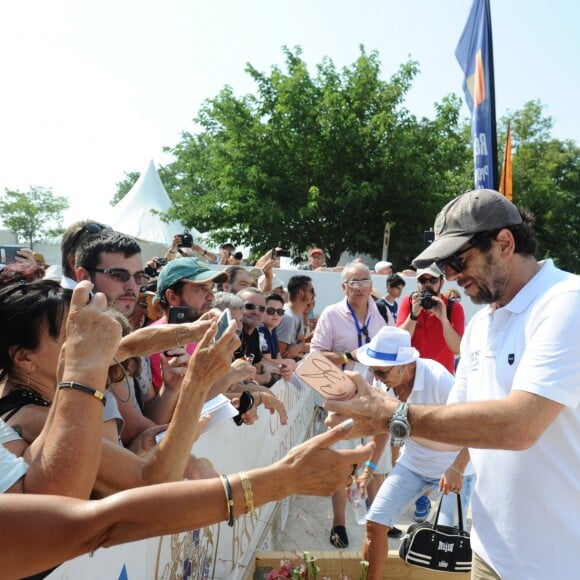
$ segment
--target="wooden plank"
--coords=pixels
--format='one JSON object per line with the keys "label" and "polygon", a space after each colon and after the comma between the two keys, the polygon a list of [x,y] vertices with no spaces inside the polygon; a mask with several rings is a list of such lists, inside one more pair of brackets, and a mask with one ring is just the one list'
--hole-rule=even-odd
{"label": "wooden plank", "polygon": [[[359,580],[361,571],[360,564],[362,557],[360,551],[343,550],[337,551],[328,551],[310,552],[320,569],[319,578],[342,579],[346,576],[352,580]],[[390,550],[382,578],[386,579],[407,580],[464,580],[471,578],[469,573],[436,572],[408,565],[400,558],[397,550]],[[272,569],[279,568],[281,560],[294,560],[297,555],[293,552],[256,552],[256,558],[254,580],[263,580]]]}

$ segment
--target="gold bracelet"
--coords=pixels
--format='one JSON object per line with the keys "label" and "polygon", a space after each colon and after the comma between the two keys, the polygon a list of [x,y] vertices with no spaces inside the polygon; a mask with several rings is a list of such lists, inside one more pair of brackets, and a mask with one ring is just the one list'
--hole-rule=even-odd
{"label": "gold bracelet", "polygon": [[245,504],[248,512],[252,517],[256,517],[256,512],[253,501],[253,495],[251,483],[248,476],[247,472],[239,472],[239,475],[244,495]]}
{"label": "gold bracelet", "polygon": [[345,352],[342,353],[343,359],[343,364],[349,364],[350,361]]}
{"label": "gold bracelet", "polygon": [[454,471],[458,474],[463,478],[464,477],[464,473],[463,473],[456,468],[453,465],[448,468]]}

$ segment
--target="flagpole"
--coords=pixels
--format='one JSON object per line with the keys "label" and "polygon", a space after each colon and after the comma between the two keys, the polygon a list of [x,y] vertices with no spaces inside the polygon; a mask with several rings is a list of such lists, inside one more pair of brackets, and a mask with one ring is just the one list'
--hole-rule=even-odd
{"label": "flagpole", "polygon": [[[492,26],[490,4],[490,0],[486,0],[486,8],[488,28],[488,39],[487,37],[489,56],[489,69],[491,116],[491,140],[492,138],[491,148],[494,153],[494,160],[498,160],[497,151],[498,153],[497,138],[496,111],[495,100],[495,85],[494,62]],[[492,170],[493,176],[493,189],[499,189],[498,168],[497,162],[493,164]]]}

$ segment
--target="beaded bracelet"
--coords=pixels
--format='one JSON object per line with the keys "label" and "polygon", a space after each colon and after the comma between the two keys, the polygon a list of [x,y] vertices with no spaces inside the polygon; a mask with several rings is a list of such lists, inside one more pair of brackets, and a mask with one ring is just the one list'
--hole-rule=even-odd
{"label": "beaded bracelet", "polygon": [[71,389],[80,391],[90,395],[102,402],[104,407],[106,403],[106,399],[105,395],[101,392],[95,389],[81,384],[76,382],[70,381],[65,382],[61,382],[59,385],[59,389]]}
{"label": "beaded bracelet", "polygon": [[220,478],[225,492],[227,509],[228,511],[228,526],[233,527],[234,523],[234,506],[231,486],[228,477],[225,475],[221,475]]}
{"label": "beaded bracelet", "polygon": [[239,474],[244,495],[245,504],[248,512],[254,518],[256,514],[256,512],[253,501],[253,495],[251,483],[247,473],[245,472],[240,472]]}

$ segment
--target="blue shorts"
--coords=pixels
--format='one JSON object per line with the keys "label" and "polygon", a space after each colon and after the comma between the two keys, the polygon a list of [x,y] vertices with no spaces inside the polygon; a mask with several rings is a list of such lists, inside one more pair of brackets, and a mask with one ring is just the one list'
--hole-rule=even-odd
{"label": "blue shorts", "polygon": [[429,489],[438,487],[440,478],[425,477],[418,474],[397,463],[381,486],[367,514],[367,520],[392,528],[407,505],[414,501]]}

